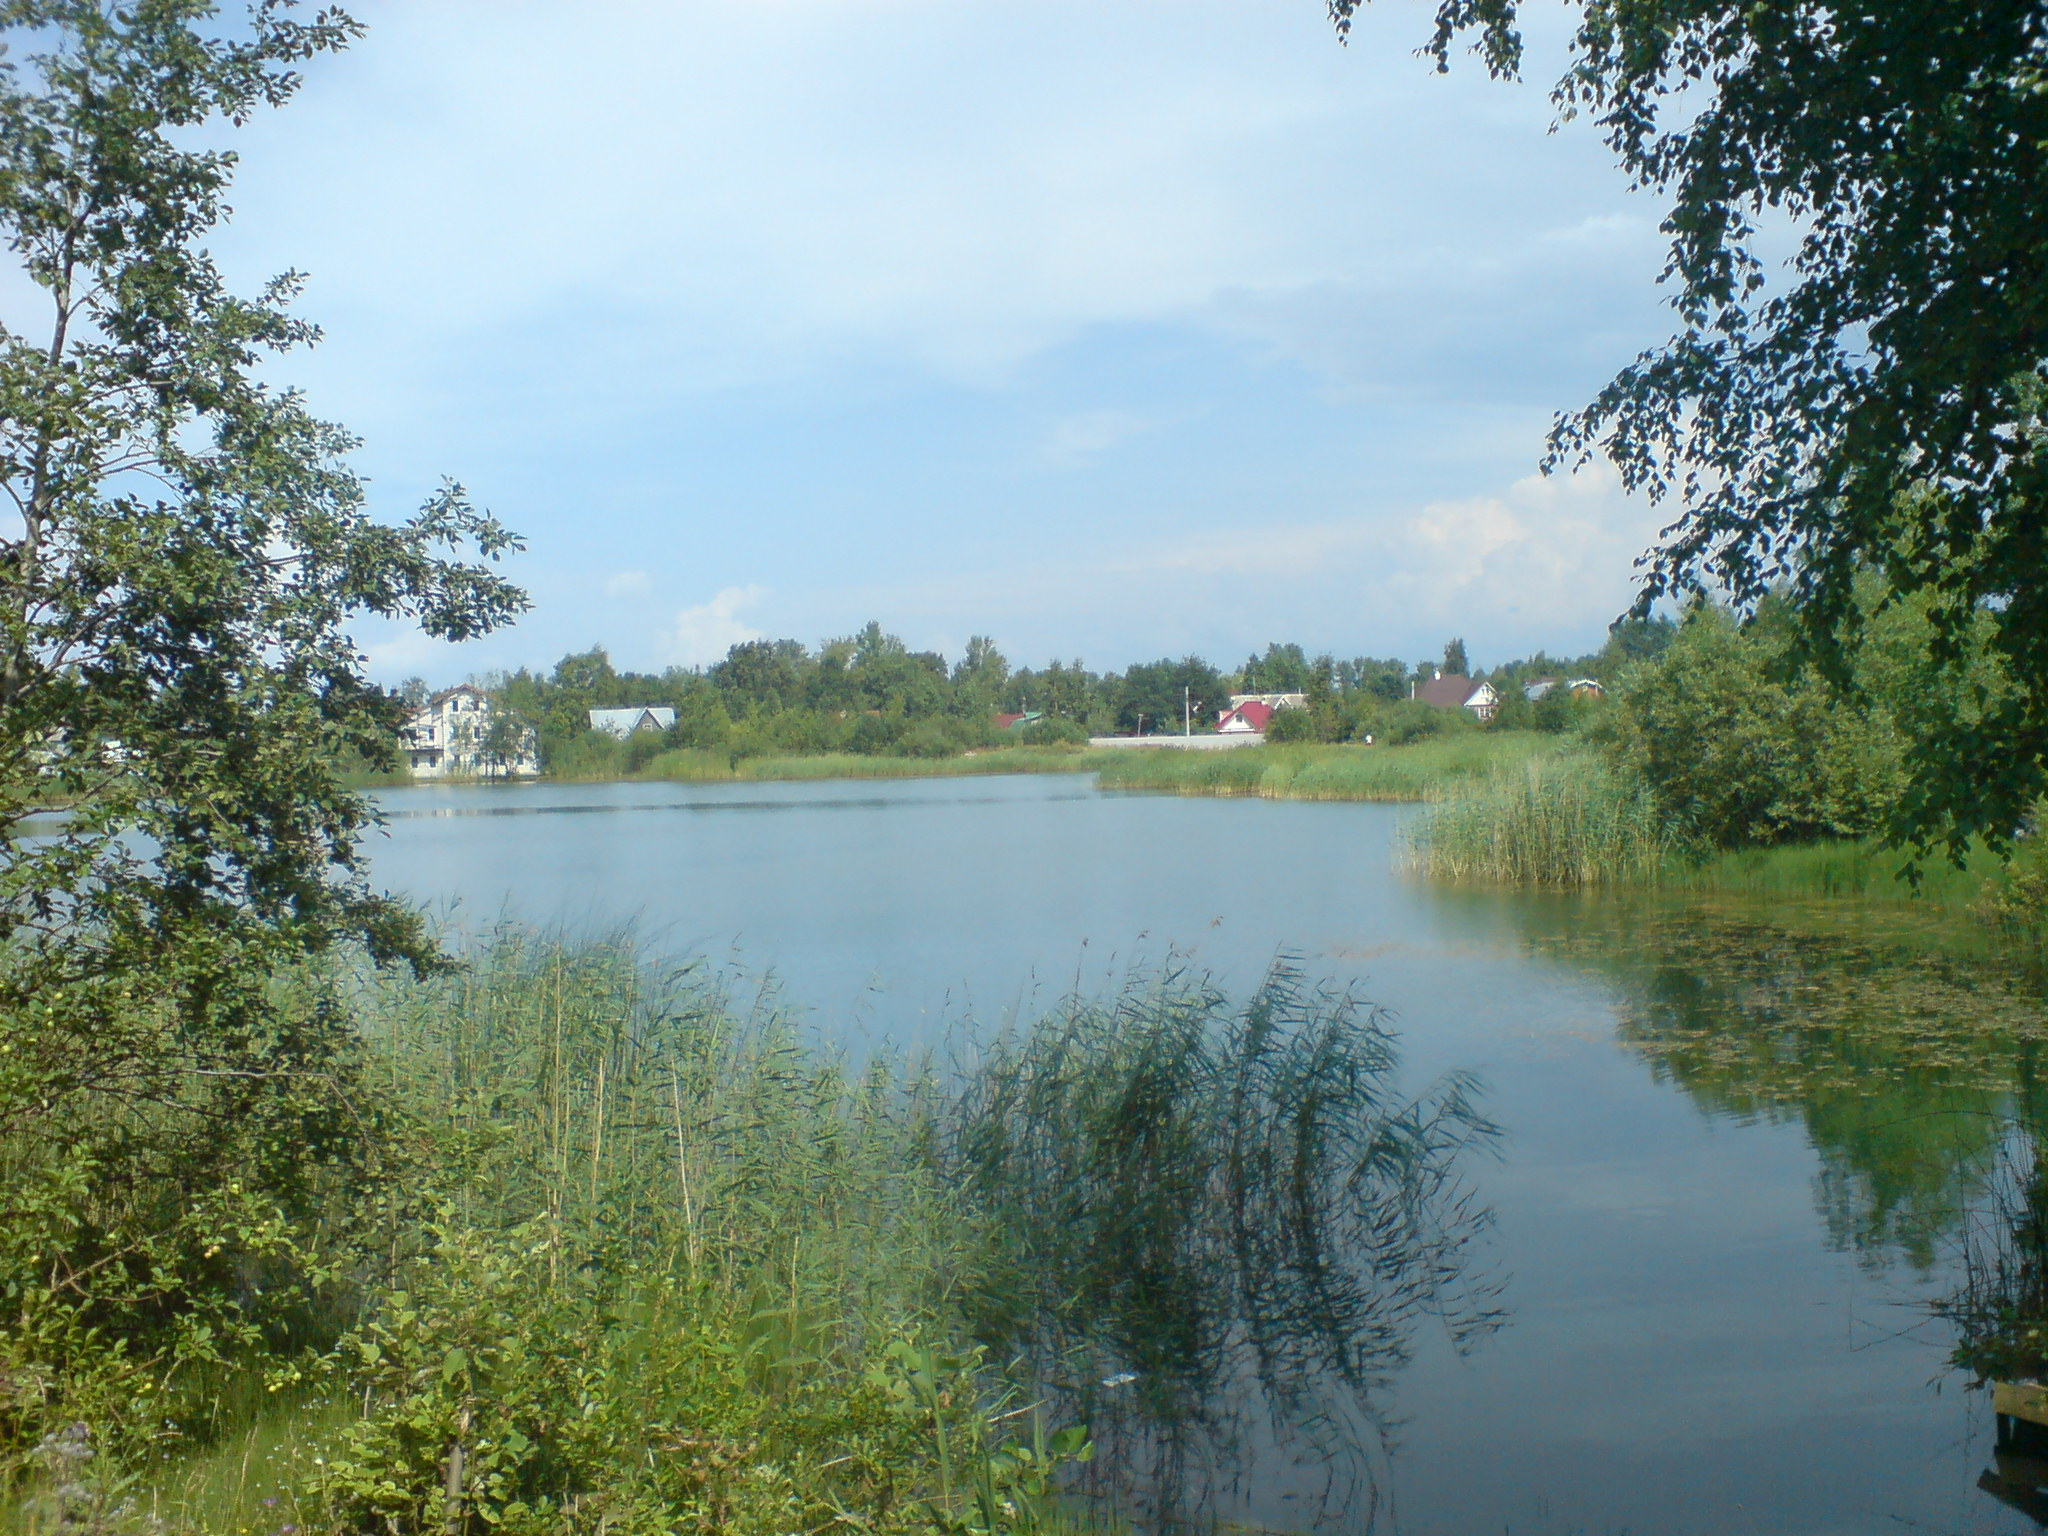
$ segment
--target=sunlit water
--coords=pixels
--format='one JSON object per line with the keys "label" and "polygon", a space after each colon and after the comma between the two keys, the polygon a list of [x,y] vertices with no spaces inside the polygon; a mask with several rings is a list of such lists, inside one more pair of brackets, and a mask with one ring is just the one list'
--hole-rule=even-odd
{"label": "sunlit water", "polygon": [[[780,997],[852,1049],[950,1045],[1071,989],[1105,988],[1133,965],[1188,961],[1243,992],[1281,955],[1359,990],[1394,1014],[1412,1088],[1454,1068],[1478,1073],[1504,1154],[1470,1171],[1497,1220],[1482,1257],[1503,1279],[1508,1322],[1463,1357],[1430,1336],[1372,1407],[1395,1425],[1391,1457],[1372,1456],[1377,1528],[1412,1533],[2008,1532],[2038,1528],[1976,1486],[1991,1458],[1990,1407],[1946,1367],[1952,1336],[1925,1308],[1950,1285],[1959,1216],[2043,1024],[2031,996],[1985,970],[1848,939],[1801,936],[1766,911],[1437,892],[1394,872],[1403,808],[1100,794],[1078,776],[880,783],[426,787],[384,793],[390,833],[372,851],[377,876],[479,928],[502,915],[592,932],[630,923],[659,948],[774,979]],[[1328,1506],[1326,1472],[1267,1445],[1213,1515],[1282,1529],[1360,1524],[1362,1505]]]}

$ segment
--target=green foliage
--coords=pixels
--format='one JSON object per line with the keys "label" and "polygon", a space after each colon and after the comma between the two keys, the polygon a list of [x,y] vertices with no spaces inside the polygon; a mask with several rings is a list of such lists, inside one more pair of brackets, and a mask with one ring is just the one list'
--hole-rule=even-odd
{"label": "green foliage", "polygon": [[1274,713],[1267,723],[1264,733],[1267,743],[1275,745],[1296,744],[1318,741],[1319,737],[1315,715],[1311,710],[1304,708],[1282,708]]}
{"label": "green foliage", "polygon": [[1061,745],[1084,746],[1089,738],[1086,727],[1078,721],[1057,716],[1046,716],[1015,729],[1013,733],[1019,744],[1032,747],[1057,746]]}
{"label": "green foliage", "polygon": [[1652,879],[1679,848],[1667,819],[1640,781],[1612,770],[1592,754],[1579,752],[1531,759],[1521,766],[1498,768],[1482,780],[1462,784],[1451,799],[1433,809],[1412,835],[1411,862],[1434,879],[1580,887]]}
{"label": "green foliage", "polygon": [[1420,801],[1445,795],[1456,783],[1484,775],[1497,764],[1510,764],[1560,750],[1557,739],[1535,733],[1469,730],[1399,748],[1354,746],[1268,746],[1199,751],[1169,749],[1104,753],[1095,761],[1102,788],[1198,795],[1256,795],[1269,798],[1376,801]]}
{"label": "green foliage", "polygon": [[1371,734],[1376,745],[1387,747],[1406,746],[1468,727],[1470,723],[1464,710],[1444,710],[1412,699],[1403,699],[1383,706],[1369,713],[1361,724],[1361,734]]}
{"label": "green foliage", "polygon": [[1902,606],[1879,613],[1853,661],[1859,690],[1853,695],[1831,686],[1794,655],[1791,627],[1775,609],[1743,628],[1724,610],[1699,604],[1659,658],[1622,674],[1602,738],[1619,770],[1645,784],[1678,833],[1709,849],[1854,835],[1887,829],[1908,791],[1906,755],[1914,724],[1936,705],[1930,694],[1961,682],[1916,664],[1916,616]]}
{"label": "green foliage", "polygon": [[[1900,803],[1902,826],[1918,840],[1960,848],[1975,834],[2000,849],[2048,785],[2048,589],[2038,532],[2048,503],[2048,262],[2039,210],[2048,203],[2048,92],[2039,7],[2027,0],[1863,7],[1853,18],[1822,0],[1756,5],[1730,0],[1597,0],[1580,7],[1568,66],[1552,97],[1562,113],[1594,118],[1632,183],[1669,197],[1667,271],[1679,334],[1626,367],[1586,410],[1562,420],[1551,437],[1552,466],[1604,452],[1632,491],[1680,500],[1641,595],[1644,608],[1665,592],[1726,591],[1746,607],[1789,579],[1806,643],[1833,668],[1867,620],[1857,586],[1871,570],[1921,609],[1930,659],[1951,663],[1984,645],[2014,686],[1990,709],[1958,694],[1908,749],[1916,793]],[[1429,51],[1443,68],[1457,35],[1472,29],[1493,73],[1514,74],[1521,59],[1516,0],[1441,0]],[[1789,222],[1797,241],[1782,286],[1758,244]],[[1329,0],[1342,27],[1359,0]]]}
{"label": "green foliage", "polygon": [[503,623],[525,604],[489,567],[517,542],[451,484],[401,527],[374,522],[347,458],[354,440],[263,379],[274,355],[317,339],[287,308],[299,281],[288,273],[250,300],[230,294],[204,246],[223,217],[233,154],[207,144],[295,91],[299,65],[354,38],[356,24],[336,10],[302,22],[271,4],[234,29],[211,30],[209,7],[169,0],[129,7],[23,0],[0,7],[0,230],[18,263],[18,308],[41,304],[43,329],[0,331],[0,481],[19,520],[0,547],[0,1175],[0,1478],[71,1418],[87,1419],[109,1460],[207,1430],[229,1410],[237,1375],[254,1356],[331,1336],[342,1268],[377,1220],[385,1183],[378,1118],[340,996],[293,980],[310,957],[343,947],[428,969],[438,958],[414,910],[370,889],[356,847],[373,807],[341,779],[344,768],[388,765],[396,701],[365,682],[349,624],[362,615],[411,620],[438,637],[461,640]]}

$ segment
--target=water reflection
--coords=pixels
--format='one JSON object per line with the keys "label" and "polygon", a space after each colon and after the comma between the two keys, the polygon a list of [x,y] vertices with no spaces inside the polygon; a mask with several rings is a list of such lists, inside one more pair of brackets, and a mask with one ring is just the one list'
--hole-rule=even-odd
{"label": "water reflection", "polygon": [[2048,1529],[2048,1388],[2041,1384],[2048,1376],[2048,1167],[2044,1167],[2040,1090],[2030,1069],[2016,1085],[2017,1107],[1992,1173],[1968,1211],[1962,1244],[1961,1279],[1953,1291],[1936,1302],[1933,1310],[1954,1327],[1953,1365],[1969,1373],[1975,1385],[1991,1387],[1996,1418],[1996,1442],[1991,1465],[1980,1474],[1978,1488]]}
{"label": "water reflection", "polygon": [[1378,1013],[1282,964],[1242,1007],[1199,978],[1173,973],[1102,1003],[1069,1003],[1060,1022],[996,1041],[973,1072],[948,1140],[956,1170],[993,1217],[998,1254],[979,1331],[1021,1356],[1098,1436],[1097,1491],[1154,1528],[1208,1518],[1256,1451],[1272,1447],[1319,1471],[1322,1515],[1369,1522],[1379,1499],[1390,1423],[1383,1392],[1411,1356],[1419,1327],[1440,1325],[1463,1351],[1504,1324],[1499,1284],[1472,1256],[1490,1219],[1465,1182],[1465,1162],[1497,1135],[1476,1105],[1472,1080],[1454,1074],[1413,1100],[1396,1092],[1397,1050]]}
{"label": "water reflection", "polygon": [[1604,904],[1531,903],[1525,911],[1524,940],[1539,951],[1593,966],[1617,984],[1616,1036],[1646,1059],[1657,1080],[1676,1086],[1708,1113],[1733,1119],[1799,1123],[1821,1161],[1814,1192],[1832,1242],[1880,1266],[1901,1257],[1923,1272],[1932,1271],[1997,1161],[2015,1100],[2048,1036],[2048,1011],[2020,980],[1981,963],[1963,964],[1837,934],[1796,931],[1748,912],[1693,905],[1613,902]]}

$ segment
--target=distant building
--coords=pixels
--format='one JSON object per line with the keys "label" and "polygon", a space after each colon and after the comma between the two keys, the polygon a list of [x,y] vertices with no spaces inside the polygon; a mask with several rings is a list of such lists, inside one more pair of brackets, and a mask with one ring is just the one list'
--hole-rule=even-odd
{"label": "distant building", "polygon": [[1277,708],[1258,697],[1245,697],[1240,703],[1233,699],[1232,707],[1219,713],[1217,728],[1219,733],[1232,735],[1264,732]]}
{"label": "distant building", "polygon": [[1481,721],[1491,720],[1498,709],[1499,696],[1489,683],[1454,674],[1446,675],[1439,670],[1431,680],[1413,685],[1410,697],[1439,708],[1467,708]]}
{"label": "distant building", "polygon": [[410,773],[417,778],[468,777],[494,778],[532,776],[540,771],[535,733],[530,727],[519,727],[507,740],[493,741],[494,704],[482,690],[467,684],[437,692],[423,705],[413,710],[400,733],[400,746]]}
{"label": "distant building", "polygon": [[1596,698],[1605,698],[1606,691],[1603,684],[1591,678],[1582,678],[1569,681],[1566,686],[1574,696]]}
{"label": "distant building", "polygon": [[1557,687],[1557,678],[1544,677],[1532,681],[1525,685],[1523,691],[1525,699],[1531,703],[1539,702],[1550,694]]}
{"label": "distant building", "polygon": [[999,712],[994,717],[995,729],[1003,731],[1013,731],[1020,730],[1044,718],[1043,711],[1022,711],[1020,712]]}
{"label": "distant building", "polygon": [[1302,692],[1247,694],[1233,694],[1228,696],[1228,710],[1234,710],[1246,704],[1255,702],[1265,706],[1268,711],[1284,708],[1303,708],[1307,706],[1307,695]]}
{"label": "distant building", "polygon": [[590,729],[607,732],[623,740],[642,730],[666,731],[673,726],[676,718],[674,709],[669,707],[636,706],[623,708],[590,709],[587,714]]}

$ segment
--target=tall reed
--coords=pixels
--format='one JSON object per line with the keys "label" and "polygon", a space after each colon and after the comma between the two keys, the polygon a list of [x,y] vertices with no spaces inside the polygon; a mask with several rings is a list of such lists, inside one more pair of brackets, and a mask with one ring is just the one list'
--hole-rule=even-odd
{"label": "tall reed", "polygon": [[1545,758],[1560,751],[1559,737],[1536,732],[1468,730],[1404,746],[1300,745],[1245,747],[1224,750],[1128,749],[1103,756],[1098,779],[1103,788],[1184,794],[1340,801],[1420,801],[1507,764]]}
{"label": "tall reed", "polygon": [[1572,753],[1497,769],[1430,808],[1410,834],[1406,857],[1411,868],[1440,880],[1574,887],[1629,883],[1651,879],[1680,847],[1679,839],[1644,787],[1615,772],[1589,753]]}
{"label": "tall reed", "polygon": [[[1256,1381],[1289,1433],[1323,1426],[1333,1454],[1373,1441],[1380,1389],[1430,1318],[1467,1343],[1498,1323],[1491,1288],[1468,1273],[1468,1249],[1486,1225],[1462,1181],[1463,1155],[1492,1135],[1461,1077],[1403,1097],[1394,1043],[1374,1012],[1281,968],[1246,1002],[1180,972],[1139,976],[1105,998],[1070,998],[949,1071],[880,1057],[859,1067],[798,1029],[769,996],[740,995],[703,970],[655,963],[626,941],[573,944],[509,928],[474,946],[466,969],[419,979],[360,970],[317,979],[358,1021],[362,1062],[351,1106],[375,1132],[388,1176],[352,1230],[372,1238],[327,1260],[356,1303],[313,1349],[279,1349],[253,1386],[263,1411],[131,1487],[30,1473],[23,1505],[67,1530],[88,1517],[107,1529],[392,1532],[402,1536],[823,1528],[1029,1536],[1070,1518],[1056,1490],[1086,1449],[1075,1420],[1098,1419],[1113,1444],[1170,1451],[1227,1445],[1243,1425],[1244,1381]],[[1168,1507],[1182,1467],[1162,1463],[1145,1486]]]}
{"label": "tall reed", "polygon": [[1382,1388],[1408,1359],[1418,1327],[1434,1321],[1463,1349],[1499,1326],[1498,1293],[1471,1255],[1489,1220],[1464,1183],[1467,1160],[1496,1134],[1477,1108],[1470,1079],[1453,1074],[1414,1098],[1399,1091],[1397,1053],[1382,1016],[1346,992],[1311,985],[1284,964],[1240,1004],[1193,975],[1160,974],[1105,1000],[1072,999],[1032,1027],[995,1039],[947,1109],[943,1162],[988,1226],[983,1285],[968,1300],[979,1335],[1031,1362],[1110,1448],[1103,1475],[1155,1525],[1192,1517],[1209,1481],[1234,1475],[1233,1452],[1264,1417],[1281,1439],[1305,1437],[1369,1499],[1378,1486]]}

